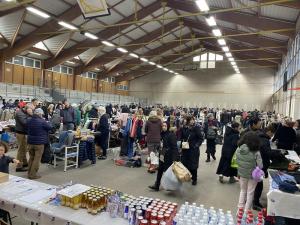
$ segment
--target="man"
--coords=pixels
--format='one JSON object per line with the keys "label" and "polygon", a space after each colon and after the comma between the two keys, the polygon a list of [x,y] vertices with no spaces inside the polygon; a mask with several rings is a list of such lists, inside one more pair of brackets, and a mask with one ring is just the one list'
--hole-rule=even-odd
{"label": "man", "polygon": [[262,123],[261,125],[261,120],[257,117],[253,117],[255,118],[251,118],[249,121],[249,125],[248,128],[247,128],[241,132],[241,136],[240,134],[241,137],[246,133],[250,131],[259,131],[261,129]]}
{"label": "man", "polygon": [[64,100],[63,103],[63,108],[60,112],[61,120],[63,124],[63,130],[66,131],[70,130],[74,130],[75,118],[75,113],[73,108],[72,108],[67,100]]}
{"label": "man", "polygon": [[32,111],[31,107],[27,105],[16,112],[15,118],[16,124],[16,128],[15,126],[16,132],[16,136],[18,144],[17,160],[21,161],[20,162],[16,168],[16,172],[22,172],[27,171],[28,163],[27,156],[26,158],[27,148],[27,144],[26,137],[27,133],[26,128],[26,124],[29,116],[32,116]]}
{"label": "man", "polygon": [[221,130],[221,135],[223,135],[223,132],[225,126],[225,130],[227,125],[230,121],[229,115],[227,111],[228,110],[223,109],[223,110],[220,116]]}
{"label": "man", "polygon": [[206,162],[210,162],[210,156],[212,156],[213,160],[216,160],[215,154],[216,150],[216,140],[217,136],[218,124],[216,120],[214,119],[214,115],[211,113],[209,113],[207,117],[207,121],[204,124],[204,130],[205,136],[207,140],[207,148],[206,152],[207,154],[207,158]]}
{"label": "man", "polygon": [[29,106],[33,109],[31,110],[35,110],[38,105],[38,101],[35,97],[34,99],[32,99],[30,103],[27,105]]}

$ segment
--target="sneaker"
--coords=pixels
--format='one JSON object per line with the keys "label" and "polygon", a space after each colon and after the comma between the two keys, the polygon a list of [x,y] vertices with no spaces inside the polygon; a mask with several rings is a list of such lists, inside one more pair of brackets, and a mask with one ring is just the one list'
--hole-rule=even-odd
{"label": "sneaker", "polygon": [[147,186],[150,187],[148,188],[155,191],[159,191],[159,189],[156,185]]}
{"label": "sneaker", "polygon": [[219,182],[223,184],[224,183],[223,176],[219,176]]}
{"label": "sneaker", "polygon": [[230,183],[234,183],[238,182],[234,177],[230,177],[229,182]]}
{"label": "sneaker", "polygon": [[192,181],[192,185],[195,186],[197,185],[197,181]]}
{"label": "sneaker", "polygon": [[16,172],[24,172],[28,171],[28,168],[20,167],[21,168],[16,168]]}

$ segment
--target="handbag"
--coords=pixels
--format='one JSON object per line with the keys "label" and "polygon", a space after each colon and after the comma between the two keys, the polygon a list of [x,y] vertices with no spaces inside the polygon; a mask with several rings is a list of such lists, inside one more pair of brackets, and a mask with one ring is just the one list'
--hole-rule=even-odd
{"label": "handbag", "polygon": [[183,141],[182,144],[182,149],[184,149],[185,150],[190,148],[189,144],[188,140],[189,141],[190,136],[189,134],[187,141]]}
{"label": "handbag", "polygon": [[184,182],[189,182],[191,180],[192,176],[192,175],[188,169],[180,162],[174,162],[172,166],[172,169],[174,173],[175,174],[179,181]]}

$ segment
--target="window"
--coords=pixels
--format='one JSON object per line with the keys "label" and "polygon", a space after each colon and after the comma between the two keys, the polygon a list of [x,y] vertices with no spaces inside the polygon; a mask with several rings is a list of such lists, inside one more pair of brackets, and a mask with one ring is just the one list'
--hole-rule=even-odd
{"label": "window", "polygon": [[29,58],[25,58],[25,66],[30,67],[34,67],[34,60]]}
{"label": "window", "polygon": [[61,66],[61,73],[63,73],[67,74],[68,72],[68,67],[64,66]]}
{"label": "window", "polygon": [[14,59],[13,63],[19,65],[23,65],[23,57],[17,56],[15,56]]}
{"label": "window", "polygon": [[68,67],[68,74],[73,75],[73,68]]}
{"label": "window", "polygon": [[53,67],[53,71],[56,72],[60,72],[60,65],[56,65],[58,66]]}
{"label": "window", "polygon": [[111,77],[111,83],[115,83],[115,77]]}
{"label": "window", "polygon": [[5,61],[7,63],[13,63],[13,58],[10,59]]}
{"label": "window", "polygon": [[105,82],[109,82],[108,78],[105,78],[104,80]]}
{"label": "window", "polygon": [[37,68],[41,68],[41,61],[37,60],[35,60],[35,64],[34,67]]}

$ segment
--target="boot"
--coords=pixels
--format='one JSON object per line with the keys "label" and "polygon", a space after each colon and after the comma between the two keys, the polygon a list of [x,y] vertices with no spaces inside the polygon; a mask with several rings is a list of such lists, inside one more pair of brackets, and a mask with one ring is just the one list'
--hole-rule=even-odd
{"label": "boot", "polygon": [[224,183],[223,176],[221,174],[219,177],[219,181],[220,183]]}
{"label": "boot", "polygon": [[230,177],[229,182],[230,183],[236,183],[237,182],[234,177]]}
{"label": "boot", "polygon": [[210,162],[210,155],[211,154],[207,153],[207,158],[206,162]]}
{"label": "boot", "polygon": [[159,186],[155,184],[154,185],[148,186],[151,190],[158,191],[159,191]]}

